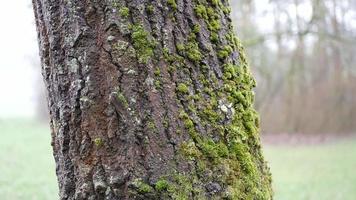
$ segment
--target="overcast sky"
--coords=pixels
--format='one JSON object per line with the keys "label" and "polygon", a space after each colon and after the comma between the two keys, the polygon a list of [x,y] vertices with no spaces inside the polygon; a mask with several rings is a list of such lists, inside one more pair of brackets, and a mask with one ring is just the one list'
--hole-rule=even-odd
{"label": "overcast sky", "polygon": [[34,115],[35,99],[33,89],[36,78],[38,77],[36,73],[40,73],[39,66],[35,66],[36,60],[38,57],[38,50],[36,38],[36,34],[32,9],[30,0],[10,0],[8,1],[2,1],[0,8],[0,25],[1,29],[0,34],[0,118],[19,117],[30,117]]}

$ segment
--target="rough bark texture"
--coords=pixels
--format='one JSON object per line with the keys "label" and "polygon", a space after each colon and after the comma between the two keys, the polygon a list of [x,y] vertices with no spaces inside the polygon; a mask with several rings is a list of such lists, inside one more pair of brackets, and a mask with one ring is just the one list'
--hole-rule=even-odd
{"label": "rough bark texture", "polygon": [[250,74],[241,45],[233,32],[227,0],[33,0],[38,33],[43,75],[48,93],[52,134],[52,142],[60,191],[60,199],[248,199],[272,199],[271,180],[268,168],[262,156],[258,132],[258,117],[252,106],[254,96],[252,90],[255,84]]}

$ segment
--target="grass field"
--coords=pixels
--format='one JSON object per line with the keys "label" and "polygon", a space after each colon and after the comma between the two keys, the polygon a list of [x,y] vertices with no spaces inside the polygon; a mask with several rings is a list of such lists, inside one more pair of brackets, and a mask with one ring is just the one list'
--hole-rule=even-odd
{"label": "grass field", "polygon": [[275,199],[280,200],[356,200],[356,138],[325,144],[304,146],[276,146],[264,145],[266,158],[270,164],[272,175],[274,181]]}
{"label": "grass field", "polygon": [[51,151],[49,130],[46,126],[32,122],[20,120],[13,120],[10,122],[0,121],[0,195],[0,199],[5,200],[58,200],[54,161]]}
{"label": "grass field", "polygon": [[[352,200],[356,199],[356,139],[352,140],[335,142],[331,144],[322,144],[310,146],[297,146],[265,145],[265,151],[266,157],[270,164],[274,181],[275,199],[280,200]],[[33,122],[19,120],[5,121],[0,119],[0,199],[5,200],[58,200],[54,161],[52,156],[50,144],[50,135],[47,127]]]}

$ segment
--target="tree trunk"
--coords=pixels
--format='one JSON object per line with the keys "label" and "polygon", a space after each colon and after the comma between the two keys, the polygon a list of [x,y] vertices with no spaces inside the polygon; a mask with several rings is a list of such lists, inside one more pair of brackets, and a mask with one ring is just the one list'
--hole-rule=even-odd
{"label": "tree trunk", "polygon": [[33,0],[38,33],[43,75],[48,93],[53,148],[61,199],[241,199],[272,199],[270,172],[262,156],[258,130],[258,116],[252,106],[254,97],[252,89],[256,83],[250,74],[240,42],[233,34],[228,0],[66,0]]}

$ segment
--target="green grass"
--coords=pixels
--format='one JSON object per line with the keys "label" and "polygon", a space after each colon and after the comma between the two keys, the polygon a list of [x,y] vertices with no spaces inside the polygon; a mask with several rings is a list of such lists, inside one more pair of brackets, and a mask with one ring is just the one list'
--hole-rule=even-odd
{"label": "green grass", "polygon": [[0,195],[0,199],[7,200],[54,200],[58,199],[58,191],[56,181],[54,159],[52,155],[50,143],[50,131],[46,126],[36,123],[27,121],[17,120],[8,121],[0,120]]}
{"label": "green grass", "polygon": [[[310,146],[279,146],[265,145],[265,151],[266,157],[270,164],[273,176],[275,195],[275,200],[352,200],[356,199],[356,139],[337,142],[330,144],[326,144]],[[58,191],[55,174],[55,167],[50,144],[50,132],[47,126],[28,121],[18,120],[6,121],[0,120],[0,200],[54,200],[58,199]]]}
{"label": "green grass", "polygon": [[269,161],[274,182],[275,198],[277,200],[356,200],[356,138],[345,141],[341,141],[330,144],[323,144],[311,146],[274,146],[266,145],[265,148],[266,159]]}

